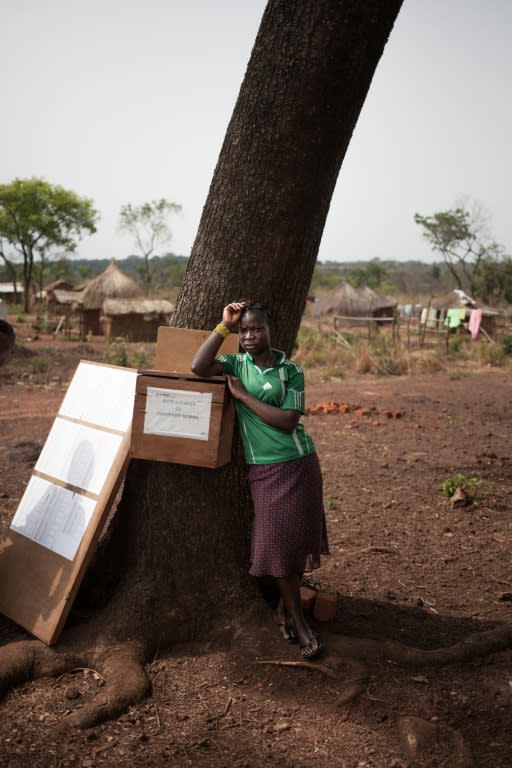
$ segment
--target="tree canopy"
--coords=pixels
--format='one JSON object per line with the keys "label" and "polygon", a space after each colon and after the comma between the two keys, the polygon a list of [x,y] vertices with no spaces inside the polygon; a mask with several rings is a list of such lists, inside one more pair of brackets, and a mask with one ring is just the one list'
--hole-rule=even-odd
{"label": "tree canopy", "polygon": [[423,228],[423,235],[430,244],[433,250],[439,252],[459,288],[475,295],[482,267],[485,262],[499,260],[503,249],[489,237],[484,216],[481,207],[477,207],[471,212],[465,205],[461,204],[455,208],[426,216],[416,213],[414,217],[416,223]]}
{"label": "tree canopy", "polygon": [[173,236],[167,221],[171,213],[178,213],[182,206],[163,198],[154,201],[144,203],[139,206],[135,206],[130,203],[122,205],[119,218],[119,230],[132,236],[136,245],[144,259],[144,278],[147,291],[151,282],[151,275],[149,258],[154,252],[156,248],[170,241]]}
{"label": "tree canopy", "polygon": [[494,258],[488,257],[483,259],[479,273],[475,283],[475,294],[483,301],[491,303],[498,303],[503,302],[512,303],[512,257],[504,255],[499,258]]}
{"label": "tree canopy", "polygon": [[92,200],[79,196],[74,192],[57,185],[53,185],[41,178],[21,179],[17,178],[10,183],[0,185],[0,235],[22,256],[25,312],[30,309],[30,291],[33,279],[34,261],[38,254],[42,268],[51,249],[57,247],[67,251],[74,251],[79,240],[87,233],[91,234],[96,231],[97,213],[93,206]]}

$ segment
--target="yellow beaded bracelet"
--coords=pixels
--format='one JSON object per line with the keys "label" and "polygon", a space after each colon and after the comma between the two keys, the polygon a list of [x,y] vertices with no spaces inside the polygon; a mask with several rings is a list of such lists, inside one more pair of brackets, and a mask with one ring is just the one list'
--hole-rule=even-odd
{"label": "yellow beaded bracelet", "polygon": [[218,324],[217,324],[213,330],[215,332],[222,336],[225,339],[231,332],[229,328],[223,323],[222,322]]}

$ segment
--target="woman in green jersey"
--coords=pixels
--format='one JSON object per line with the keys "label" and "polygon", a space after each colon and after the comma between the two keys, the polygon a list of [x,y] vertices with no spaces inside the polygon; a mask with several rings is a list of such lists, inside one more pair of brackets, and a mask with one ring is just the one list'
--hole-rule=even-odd
{"label": "woman in green jersey", "polygon": [[[252,533],[250,574],[256,577],[273,577],[277,581],[280,597],[274,616],[285,638],[300,645],[301,656],[308,659],[317,656],[324,646],[306,622],[301,605],[300,584],[303,573],[320,567],[320,555],[328,550],[320,466],[313,442],[299,420],[304,413],[304,375],[301,368],[286,357],[284,352],[270,347],[270,312],[265,305],[254,302],[233,302],[224,307],[222,320],[196,353],[192,363],[192,372],[203,377],[225,374],[230,391],[235,401],[254,510],[254,520]],[[237,354],[219,355],[219,349],[224,338],[238,326],[242,352]]]}

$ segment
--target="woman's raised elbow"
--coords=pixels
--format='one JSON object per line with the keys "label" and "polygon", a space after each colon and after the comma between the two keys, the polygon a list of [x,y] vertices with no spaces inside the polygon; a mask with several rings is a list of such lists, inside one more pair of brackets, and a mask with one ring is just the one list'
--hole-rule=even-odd
{"label": "woman's raised elbow", "polygon": [[194,374],[199,377],[203,378],[207,378],[213,375],[211,370],[212,366],[199,362],[193,360],[191,365],[191,369]]}
{"label": "woman's raised elbow", "polygon": [[203,378],[208,378],[222,374],[222,365],[216,361],[204,361],[200,359],[193,358],[191,365],[191,371],[197,376]]}

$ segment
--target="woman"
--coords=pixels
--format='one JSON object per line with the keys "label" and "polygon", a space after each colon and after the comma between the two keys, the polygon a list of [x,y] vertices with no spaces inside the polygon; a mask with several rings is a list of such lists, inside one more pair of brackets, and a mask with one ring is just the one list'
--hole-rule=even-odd
{"label": "woman", "polygon": [[[284,352],[272,348],[270,341],[270,312],[265,305],[254,302],[231,302],[224,308],[222,319],[197,352],[192,362],[192,372],[201,377],[225,374],[230,391],[235,401],[245,458],[249,466],[249,481],[254,510],[250,574],[256,577],[272,576],[277,580],[280,597],[274,616],[285,639],[299,643],[302,656],[308,660],[316,656],[323,650],[323,645],[307,624],[303,613],[300,594],[300,583],[303,573],[319,567],[321,553],[328,552],[320,467],[312,439],[299,421],[304,411],[304,376],[301,368],[286,358]],[[235,330],[238,323],[241,346],[245,351],[239,354],[217,355],[224,338]]]}

